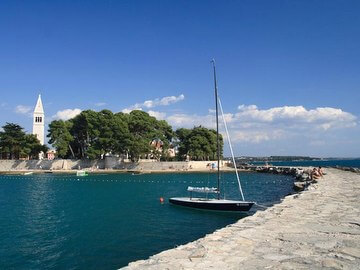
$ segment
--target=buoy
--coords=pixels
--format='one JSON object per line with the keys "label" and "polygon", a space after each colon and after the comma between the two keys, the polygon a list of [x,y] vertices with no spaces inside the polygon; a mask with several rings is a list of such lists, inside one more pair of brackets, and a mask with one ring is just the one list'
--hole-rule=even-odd
{"label": "buoy", "polygon": [[162,197],[160,197],[160,203],[164,203],[164,198]]}

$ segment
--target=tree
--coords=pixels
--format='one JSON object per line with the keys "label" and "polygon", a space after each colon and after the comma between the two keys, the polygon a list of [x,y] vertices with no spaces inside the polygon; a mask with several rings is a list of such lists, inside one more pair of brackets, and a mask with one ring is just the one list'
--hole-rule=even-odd
{"label": "tree", "polygon": [[161,156],[164,160],[168,160],[169,156],[169,151],[168,151],[174,138],[175,134],[171,126],[164,120],[159,120],[161,121],[157,121],[157,139],[161,141],[162,143],[162,151],[160,154],[160,158]]}
{"label": "tree", "polygon": [[56,147],[59,156],[65,158],[71,155],[77,158],[84,158],[95,159],[100,158],[109,153],[114,154],[123,154],[128,150],[130,143],[130,136],[126,119],[121,113],[115,114],[108,110],[104,110],[97,112],[90,110],[85,110],[75,117],[67,121],[57,120],[51,122],[49,126],[49,133],[47,136],[51,138],[49,142]]}
{"label": "tree", "polygon": [[45,145],[41,145],[40,142],[34,134],[25,134],[23,142],[21,148],[20,156],[23,157],[28,157],[31,159],[36,159],[40,156],[38,155],[42,152],[45,153],[50,149]]}
{"label": "tree", "polygon": [[[200,126],[199,127],[195,127],[191,130],[182,128],[177,130],[176,132],[178,143],[178,154],[180,159],[183,159],[188,154],[192,160],[216,160],[217,154],[216,131],[212,129],[208,129]],[[223,140],[221,134],[219,134],[220,157],[222,156]]]}
{"label": "tree", "polygon": [[[183,159],[188,155],[194,160],[212,160],[216,159],[216,131],[199,126],[192,129],[179,128],[175,133],[170,125],[164,120],[158,120],[142,110],[135,110],[127,114],[119,112],[115,114],[108,110],[104,110],[97,112],[90,110],[86,110],[68,121],[56,120],[49,125],[49,131],[50,143],[55,146],[60,157],[69,157],[70,153],[77,158],[84,158],[95,159],[100,158],[107,154],[113,154],[117,155],[128,154],[133,161],[137,161],[139,158],[154,157],[159,160],[168,160],[169,156],[169,148],[173,146],[177,147],[179,154],[177,159]],[[220,135],[220,148],[222,154],[222,138]]]}
{"label": "tree", "polygon": [[98,113],[98,127],[100,132],[99,134],[99,138],[96,145],[97,149],[99,149],[102,155],[107,153],[118,154],[125,154],[130,143],[130,135],[126,119],[122,113],[114,114],[108,110],[103,110]]}
{"label": "tree", "polygon": [[3,130],[0,134],[0,149],[2,158],[11,159],[19,159],[20,157],[31,158],[38,158],[39,152],[45,152],[49,149],[45,146],[41,145],[39,141],[36,137],[36,135],[30,134],[25,134],[22,127],[20,125],[12,123],[7,123],[3,126]]}
{"label": "tree", "polygon": [[131,133],[130,133],[128,124],[129,122],[129,115],[121,112],[114,114],[114,124],[112,128],[113,128],[114,132],[114,142],[115,142],[113,151],[117,154],[124,154],[128,153],[130,145],[132,142],[131,137],[132,139]]}
{"label": "tree", "polygon": [[54,120],[49,124],[49,128],[47,137],[49,137],[50,138],[49,143],[53,145],[56,149],[57,153],[58,156],[62,158],[66,158],[70,156],[74,157],[74,153],[72,149],[71,144],[74,140],[73,136],[70,134],[70,130],[72,126],[72,122],[68,121],[58,120]]}
{"label": "tree", "polygon": [[128,124],[120,114],[114,115],[110,110],[104,110],[97,112],[90,110],[81,112],[81,114],[72,119],[73,125],[71,131],[78,144],[82,157],[86,157],[92,159],[99,158],[107,153],[118,154],[124,153],[128,147],[130,134],[129,136]]}
{"label": "tree", "polygon": [[[94,149],[89,149],[94,141],[96,137],[99,133],[99,131],[96,125],[96,112],[91,110],[87,110],[80,113],[80,114],[69,120],[72,124],[70,129],[70,133],[73,137],[75,142],[75,149],[78,158],[95,158],[96,154],[100,154]],[[90,157],[86,155],[90,153]]]}
{"label": "tree", "polygon": [[20,156],[21,149],[25,134],[22,127],[16,124],[10,123],[5,123],[7,124],[2,127],[4,131],[0,133],[0,143],[3,157],[5,157],[11,159],[18,159]]}
{"label": "tree", "polygon": [[129,149],[129,154],[132,160],[136,160],[142,156],[153,155],[159,155],[154,151],[158,151],[152,147],[151,148],[151,143],[155,140],[160,140],[162,143],[162,149],[161,154],[166,158],[168,148],[169,148],[173,135],[173,131],[170,125],[166,121],[162,120],[158,120],[147,113],[143,111],[138,110],[134,110],[129,114],[128,121],[129,131],[131,135],[131,141]]}
{"label": "tree", "polygon": [[176,147],[177,147],[178,153],[178,159],[180,160],[184,160],[188,154],[189,150],[189,142],[188,140],[192,129],[180,128],[176,130],[175,135],[176,133],[174,142]]}

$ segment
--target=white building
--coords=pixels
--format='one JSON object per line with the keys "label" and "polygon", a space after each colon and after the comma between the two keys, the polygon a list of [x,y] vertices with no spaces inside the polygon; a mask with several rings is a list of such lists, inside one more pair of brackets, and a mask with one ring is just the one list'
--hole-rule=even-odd
{"label": "white building", "polygon": [[45,127],[44,122],[44,117],[45,117],[42,103],[41,96],[40,94],[39,96],[34,110],[33,117],[33,134],[36,135],[36,136],[42,145],[44,145],[44,131]]}

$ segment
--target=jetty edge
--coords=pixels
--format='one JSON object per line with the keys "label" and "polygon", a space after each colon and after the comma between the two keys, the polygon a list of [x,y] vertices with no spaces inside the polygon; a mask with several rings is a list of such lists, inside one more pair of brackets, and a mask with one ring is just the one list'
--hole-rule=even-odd
{"label": "jetty edge", "polygon": [[156,254],[148,259],[131,262],[128,266],[121,268],[126,270],[139,269],[294,269],[360,269],[360,174],[327,167],[325,176],[309,186],[305,191],[285,197],[282,202],[263,211],[259,211],[254,214],[193,242]]}

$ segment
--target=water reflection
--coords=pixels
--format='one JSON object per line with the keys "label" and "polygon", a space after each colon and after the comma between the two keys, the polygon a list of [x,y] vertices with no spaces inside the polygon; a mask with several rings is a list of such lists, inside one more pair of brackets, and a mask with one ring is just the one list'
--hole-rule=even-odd
{"label": "water reflection", "polygon": [[61,252],[60,253],[62,243],[66,240],[66,236],[62,235],[59,235],[58,231],[64,217],[64,211],[57,211],[56,197],[56,193],[54,189],[54,185],[45,177],[40,175],[34,177],[25,194],[25,200],[23,200],[23,220],[21,231],[25,234],[21,237],[19,237],[18,242],[19,251],[33,263],[34,268],[41,265],[45,262],[49,265],[56,265],[56,260],[60,258]]}

